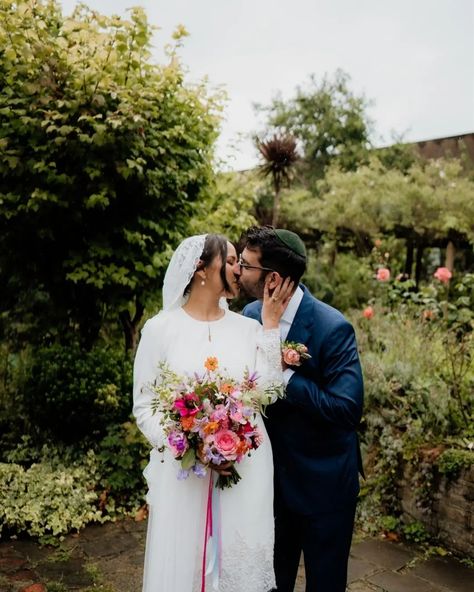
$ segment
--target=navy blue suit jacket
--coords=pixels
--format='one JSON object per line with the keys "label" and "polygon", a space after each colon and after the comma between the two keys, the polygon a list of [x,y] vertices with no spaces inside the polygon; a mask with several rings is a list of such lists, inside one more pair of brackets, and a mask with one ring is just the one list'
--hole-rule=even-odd
{"label": "navy blue suit jacket", "polygon": [[[356,431],[362,415],[363,397],[363,381],[354,331],[351,325],[339,311],[314,298],[305,287],[301,285],[304,294],[287,337],[288,341],[300,342],[306,345],[312,357],[296,368],[286,388],[286,397],[267,407],[265,423],[273,448],[276,492],[290,509],[301,514],[309,515],[341,509],[354,502],[359,490],[358,472],[362,469],[358,439]],[[261,322],[262,301],[255,301],[245,307],[243,314]]]}

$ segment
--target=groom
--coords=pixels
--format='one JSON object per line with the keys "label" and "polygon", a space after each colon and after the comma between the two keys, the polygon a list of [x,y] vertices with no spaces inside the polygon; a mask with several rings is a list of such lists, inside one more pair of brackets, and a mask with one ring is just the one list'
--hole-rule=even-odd
{"label": "groom", "polygon": [[264,283],[269,274],[270,290],[289,275],[295,283],[295,290],[280,323],[282,340],[303,343],[311,356],[298,367],[284,367],[286,397],[267,408],[266,426],[272,444],[275,469],[275,571],[278,592],[293,592],[301,553],[303,551],[306,576],[306,592],[344,592],[346,588],[348,558],[350,549],[357,495],[359,490],[358,473],[362,466],[356,430],[362,414],[363,382],[353,328],[340,312],[313,297],[299,281],[306,268],[306,249],[299,236],[287,230],[253,226],[241,238],[242,251],[237,272],[241,289],[256,300],[245,307],[244,314],[260,321]]}

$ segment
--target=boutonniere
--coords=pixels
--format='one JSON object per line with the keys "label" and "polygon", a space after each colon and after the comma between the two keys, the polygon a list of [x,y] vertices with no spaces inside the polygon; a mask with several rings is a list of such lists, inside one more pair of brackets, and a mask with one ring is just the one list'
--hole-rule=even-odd
{"label": "boutonniere", "polygon": [[283,360],[287,366],[301,366],[302,362],[307,359],[311,358],[311,356],[308,352],[308,348],[304,344],[293,342],[286,341],[281,344],[282,348],[282,356]]}

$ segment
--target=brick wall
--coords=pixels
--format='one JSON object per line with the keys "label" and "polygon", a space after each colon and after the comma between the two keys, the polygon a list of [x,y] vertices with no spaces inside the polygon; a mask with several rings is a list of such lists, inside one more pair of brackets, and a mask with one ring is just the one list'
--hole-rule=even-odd
{"label": "brick wall", "polygon": [[414,490],[416,489],[410,471],[405,471],[404,477],[400,485],[400,495],[405,519],[417,520],[423,523],[428,532],[436,536],[445,547],[453,552],[474,558],[474,466],[462,471],[457,479],[451,480],[440,474],[435,481],[436,485],[433,505],[431,514],[417,507]]}

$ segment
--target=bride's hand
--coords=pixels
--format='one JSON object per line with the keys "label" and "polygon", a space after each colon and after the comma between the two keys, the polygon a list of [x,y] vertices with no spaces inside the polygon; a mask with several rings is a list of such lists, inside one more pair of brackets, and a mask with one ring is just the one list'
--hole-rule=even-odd
{"label": "bride's hand", "polygon": [[294,283],[289,276],[283,281],[280,277],[280,282],[273,290],[271,296],[270,293],[269,284],[271,280],[268,276],[264,286],[264,294],[262,310],[262,320],[264,329],[274,329],[279,327],[279,322],[291,298],[293,291]]}
{"label": "bride's hand", "polygon": [[209,463],[209,467],[220,475],[223,476],[230,476],[232,473],[228,470],[231,466],[231,462],[228,462],[217,465],[213,463]]}

